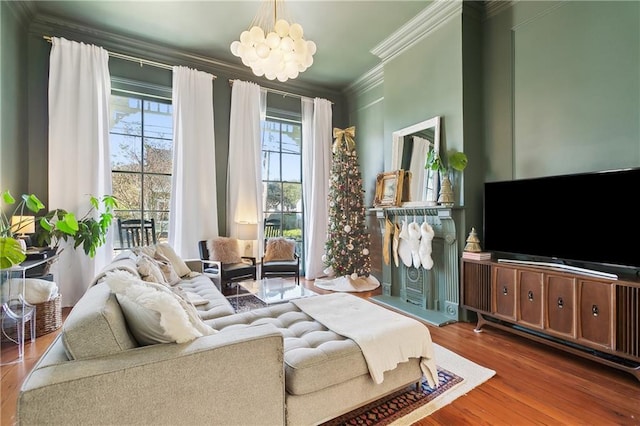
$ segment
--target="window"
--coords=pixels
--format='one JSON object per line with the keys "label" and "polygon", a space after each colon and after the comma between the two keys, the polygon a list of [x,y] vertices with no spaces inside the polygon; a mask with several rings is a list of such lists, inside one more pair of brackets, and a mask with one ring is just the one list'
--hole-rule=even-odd
{"label": "window", "polygon": [[[116,217],[123,220],[130,219],[151,219],[155,221],[156,238],[158,242],[166,240],[168,236],[168,226],[171,186],[173,135],[172,106],[169,100],[147,99],[141,95],[119,94],[113,93],[110,102],[110,145],[113,193],[117,198],[119,206],[115,213]],[[124,248],[117,237],[114,245],[116,249]]]}
{"label": "window", "polygon": [[297,247],[296,251],[301,257],[301,265],[304,265],[304,237],[302,191],[302,158],[301,154],[302,136],[302,126],[300,121],[295,121],[268,117],[262,124],[262,165],[263,187],[263,204],[265,235],[265,239],[276,236],[282,236],[296,240]]}

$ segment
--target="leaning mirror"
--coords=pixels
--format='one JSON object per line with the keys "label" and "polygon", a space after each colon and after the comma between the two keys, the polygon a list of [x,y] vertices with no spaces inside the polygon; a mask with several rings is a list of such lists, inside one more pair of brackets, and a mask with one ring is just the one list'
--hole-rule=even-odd
{"label": "leaning mirror", "polygon": [[436,205],[438,196],[438,172],[424,168],[428,152],[431,148],[437,153],[440,148],[440,117],[437,116],[391,133],[393,139],[392,154],[392,170],[403,169],[411,172],[410,185],[410,200],[402,205]]}

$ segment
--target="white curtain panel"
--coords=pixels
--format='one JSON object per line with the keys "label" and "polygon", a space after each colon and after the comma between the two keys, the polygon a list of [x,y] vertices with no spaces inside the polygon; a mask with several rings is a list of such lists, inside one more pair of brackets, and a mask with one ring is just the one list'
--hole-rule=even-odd
{"label": "white curtain panel", "polygon": [[216,179],[213,92],[213,75],[186,67],[174,66],[173,73],[172,101],[173,105],[173,161],[171,202],[169,222],[169,243],[179,255],[185,258],[199,258],[198,241],[218,236],[217,195]]}
{"label": "white curtain panel", "polygon": [[317,98],[313,100],[306,98],[302,98],[302,125],[303,143],[302,158],[304,212],[305,216],[305,278],[314,279],[324,275],[323,271],[325,267],[322,257],[324,253],[328,226],[328,208],[327,201],[329,193],[329,181],[332,156],[331,152],[332,140],[332,113],[331,102],[325,99]]}
{"label": "white curtain panel", "polygon": [[[111,90],[108,63],[109,54],[104,48],[53,37],[50,58],[48,108],[49,112],[48,170],[49,176],[48,210],[59,208],[74,212],[77,217],[83,217],[90,209],[89,195],[101,197],[112,192],[109,147],[109,99]],[[113,242],[113,225],[104,245],[98,249],[94,258],[90,258],[81,248],[74,250],[72,239],[67,243],[61,242],[62,253],[53,267],[54,278],[60,290],[63,306],[73,306],[85,292],[91,280],[112,258]]]}
{"label": "white curtain panel", "polygon": [[425,201],[427,184],[426,179],[429,175],[425,169],[425,165],[427,156],[431,142],[428,140],[417,136],[413,136],[413,148],[411,157],[410,168],[411,176],[410,193],[411,201]]}
{"label": "white curtain panel", "polygon": [[[258,241],[262,241],[264,237],[262,211],[262,193],[261,134],[261,120],[266,116],[266,91],[260,88],[257,84],[234,79],[232,89],[230,118],[227,202],[227,232],[230,237],[238,238],[238,223],[244,222],[258,224]],[[258,244],[257,256],[261,257],[264,250],[263,244]]]}

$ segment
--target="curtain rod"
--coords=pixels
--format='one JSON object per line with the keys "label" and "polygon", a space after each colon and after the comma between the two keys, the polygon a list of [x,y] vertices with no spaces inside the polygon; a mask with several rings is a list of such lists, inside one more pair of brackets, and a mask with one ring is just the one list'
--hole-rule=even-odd
{"label": "curtain rod", "polygon": [[[164,69],[172,70],[173,66],[166,64],[145,59],[132,56],[110,51],[106,50],[109,56],[133,62],[138,63],[142,66],[142,64]],[[44,34],[43,39],[50,43],[52,42],[52,37]],[[216,75],[212,75],[212,79],[216,79]]]}
{"label": "curtain rod", "polygon": [[[312,98],[293,93],[283,91],[275,89],[268,88],[260,86],[260,87],[265,89],[266,91],[281,95],[285,97],[288,96],[294,97],[302,99],[312,99]],[[232,86],[235,79],[229,79],[229,84]],[[333,102],[330,103],[333,105]]]}

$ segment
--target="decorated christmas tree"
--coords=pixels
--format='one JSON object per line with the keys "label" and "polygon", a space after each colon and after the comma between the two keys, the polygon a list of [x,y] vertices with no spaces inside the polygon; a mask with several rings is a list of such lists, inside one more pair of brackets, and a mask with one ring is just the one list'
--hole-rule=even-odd
{"label": "decorated christmas tree", "polygon": [[349,276],[353,279],[360,277],[368,277],[370,273],[369,234],[366,229],[363,185],[355,145],[355,127],[351,127],[344,130],[334,129],[333,159],[330,172],[328,237],[325,246],[325,254],[323,258],[326,266],[325,273],[330,276]]}

